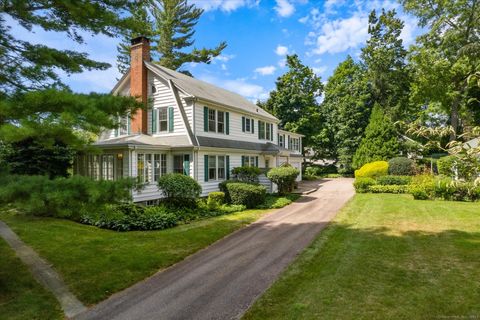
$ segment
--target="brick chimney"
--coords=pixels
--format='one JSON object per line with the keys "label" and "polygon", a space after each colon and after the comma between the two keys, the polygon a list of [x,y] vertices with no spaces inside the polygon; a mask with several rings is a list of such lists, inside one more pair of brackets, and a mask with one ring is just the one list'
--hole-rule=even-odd
{"label": "brick chimney", "polygon": [[[148,99],[148,74],[147,69],[143,61],[150,61],[150,44],[148,38],[141,36],[131,40],[131,57],[130,80],[130,95],[134,96],[146,106]],[[147,134],[148,123],[147,118],[147,111],[143,109],[139,109],[132,115],[131,126],[131,133],[140,133]]]}

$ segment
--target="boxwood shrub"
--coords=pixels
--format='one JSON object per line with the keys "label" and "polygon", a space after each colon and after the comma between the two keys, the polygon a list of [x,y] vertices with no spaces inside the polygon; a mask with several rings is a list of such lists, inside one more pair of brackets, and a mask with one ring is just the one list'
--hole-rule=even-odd
{"label": "boxwood shrub", "polygon": [[392,175],[389,175],[385,176],[381,176],[376,179],[379,185],[408,185],[411,181],[412,180],[411,176],[400,176]]}
{"label": "boxwood shrub", "polygon": [[208,208],[212,210],[217,208],[223,204],[224,204],[225,200],[225,193],[220,191],[218,192],[211,192],[208,194],[207,203]]}
{"label": "boxwood shrub", "polygon": [[408,191],[408,186],[406,185],[372,185],[368,187],[368,192],[373,193],[387,193],[400,194],[407,193]]}
{"label": "boxwood shrub", "polygon": [[364,165],[359,169],[355,171],[355,178],[376,178],[380,176],[383,176],[388,174],[388,162],[384,161],[377,161],[369,163],[368,163]]}
{"label": "boxwood shrub", "polygon": [[280,167],[272,168],[267,174],[268,179],[277,185],[279,194],[284,195],[292,191],[294,187],[295,181],[299,174],[299,170],[290,166]]}
{"label": "boxwood shrub", "polygon": [[356,178],[353,184],[355,189],[357,193],[365,193],[369,191],[369,187],[377,184],[376,180],[372,178],[366,177],[364,178]]}
{"label": "boxwood shrub", "polygon": [[189,176],[186,176],[182,174],[175,173],[171,173],[163,176],[159,178],[158,183],[158,187],[161,192],[165,197],[165,201],[176,206],[181,207],[195,207],[197,199],[201,193],[202,189],[199,183]]}
{"label": "boxwood shrub", "polygon": [[248,208],[253,208],[261,204],[265,201],[266,192],[266,188],[264,186],[251,184],[241,183],[229,183],[225,185],[228,190],[229,195],[232,204],[237,205],[244,205]]}
{"label": "boxwood shrub", "polygon": [[399,175],[410,176],[415,175],[415,162],[412,160],[405,157],[395,157],[397,158],[393,158],[388,161],[388,173],[391,175]]}

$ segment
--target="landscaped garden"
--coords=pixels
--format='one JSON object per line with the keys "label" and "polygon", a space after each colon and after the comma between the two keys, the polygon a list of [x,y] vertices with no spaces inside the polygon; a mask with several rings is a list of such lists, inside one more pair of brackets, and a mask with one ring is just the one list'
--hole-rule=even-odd
{"label": "landscaped garden", "polygon": [[246,315],[244,319],[430,319],[479,317],[480,311],[480,248],[480,208],[478,203],[431,200],[420,201],[407,194],[357,194],[353,200],[339,213],[335,219],[300,256],[274,285],[260,298]]}

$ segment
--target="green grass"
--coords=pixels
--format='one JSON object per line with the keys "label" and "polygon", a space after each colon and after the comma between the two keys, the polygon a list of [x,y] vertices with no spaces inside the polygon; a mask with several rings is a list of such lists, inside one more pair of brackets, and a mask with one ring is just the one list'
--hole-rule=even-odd
{"label": "green grass", "polygon": [[267,211],[263,210],[249,210],[242,212],[198,221],[170,229],[159,231],[152,231],[118,232],[84,225],[66,220],[47,218],[38,218],[4,213],[0,213],[0,219],[4,220],[25,242],[31,246],[43,257],[50,262],[53,266],[63,277],[69,287],[80,300],[87,304],[91,304],[101,301],[113,293],[128,287],[160,270],[177,262],[232,232],[254,221]]}
{"label": "green grass", "polygon": [[28,269],[15,255],[14,251],[0,238],[0,319],[18,320],[23,319],[63,319],[63,314],[54,296],[43,288],[32,276]]}
{"label": "green grass", "polygon": [[265,202],[258,208],[269,209],[275,209],[282,208],[288,205],[297,200],[300,196],[299,194],[292,194],[294,193],[283,196],[282,196],[271,194],[267,194],[265,200]]}
{"label": "green grass", "polygon": [[245,319],[412,319],[480,318],[480,203],[469,203],[438,201],[415,201],[408,195],[374,194],[358,194],[339,214],[335,219],[299,257],[280,278],[254,305],[245,316]]}

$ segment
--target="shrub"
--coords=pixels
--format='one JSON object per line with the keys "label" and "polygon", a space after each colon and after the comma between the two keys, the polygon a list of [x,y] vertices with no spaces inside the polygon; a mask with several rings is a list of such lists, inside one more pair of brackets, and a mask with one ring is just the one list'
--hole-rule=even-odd
{"label": "shrub", "polygon": [[273,168],[267,173],[268,180],[269,178],[273,183],[277,184],[279,194],[284,195],[292,191],[297,177],[299,174],[298,170],[290,166],[281,167]]}
{"label": "shrub", "polygon": [[408,186],[406,185],[372,185],[368,187],[368,192],[375,193],[387,193],[400,194],[407,193],[408,191]]}
{"label": "shrub", "polygon": [[40,216],[48,216],[78,220],[84,214],[100,210],[108,204],[118,204],[124,202],[131,201],[131,190],[135,185],[133,179],[125,179],[117,181],[95,181],[89,178],[80,176],[74,176],[70,178],[57,178],[52,180],[45,176],[17,176],[13,175],[3,177],[0,182],[0,202],[4,204],[9,203],[25,213]]}
{"label": "shrub", "polygon": [[468,171],[469,171],[468,166],[460,159],[453,155],[443,157],[437,160],[437,165],[439,174],[452,178],[457,176],[460,178],[466,178],[470,175]]}
{"label": "shrub", "polygon": [[215,209],[222,205],[225,201],[225,193],[220,191],[221,192],[210,192],[208,196],[207,203],[208,208],[211,210]]}
{"label": "shrub", "polygon": [[225,194],[225,202],[227,203],[231,203],[231,199],[227,185],[231,184],[240,183],[244,183],[249,184],[258,185],[258,183],[240,182],[242,181],[232,180],[226,180],[219,183],[219,190]]}
{"label": "shrub", "polygon": [[415,163],[413,160],[403,157],[395,157],[397,158],[393,158],[388,161],[388,171],[390,175],[399,175],[410,176],[415,175]]}
{"label": "shrub", "polygon": [[236,167],[232,170],[232,174],[233,174],[235,180],[238,180],[244,182],[249,182],[254,183],[258,182],[258,176],[260,175],[261,171],[259,168],[255,167],[250,167],[244,166],[242,167]]}
{"label": "shrub", "polygon": [[165,197],[167,202],[179,207],[194,207],[196,203],[196,200],[199,196],[202,190],[198,182],[191,177],[176,173],[173,173],[162,176],[158,181],[158,187]]}
{"label": "shrub", "polygon": [[435,197],[440,198],[445,200],[460,201],[476,201],[480,199],[480,190],[479,186],[472,182],[456,181],[449,178],[444,178],[436,180],[435,189]]}
{"label": "shrub", "polygon": [[412,178],[408,176],[386,175],[388,176],[381,176],[377,178],[377,181],[379,185],[407,185],[411,182]]}
{"label": "shrub", "polygon": [[292,203],[292,202],[297,200],[300,196],[299,194],[290,194],[286,196],[279,196],[270,194],[266,196],[265,202],[256,208],[263,209],[273,209],[282,208]]}
{"label": "shrub", "polygon": [[429,175],[418,175],[413,177],[408,189],[408,192],[413,195],[414,199],[421,200],[433,199],[435,195],[435,180],[433,176]]}
{"label": "shrub", "polygon": [[375,178],[381,176],[387,175],[388,173],[388,163],[385,161],[376,161],[374,162],[368,163],[364,165],[359,169],[355,171],[355,178],[367,178],[365,177]]}
{"label": "shrub", "polygon": [[248,184],[242,183],[230,183],[226,185],[231,199],[231,203],[237,205],[244,205],[248,208],[253,208],[261,204],[265,201],[266,191],[266,187],[259,185]]}
{"label": "shrub", "polygon": [[378,183],[372,178],[367,177],[365,178],[356,178],[353,184],[355,189],[357,193],[363,193],[368,192],[370,186],[376,185]]}

